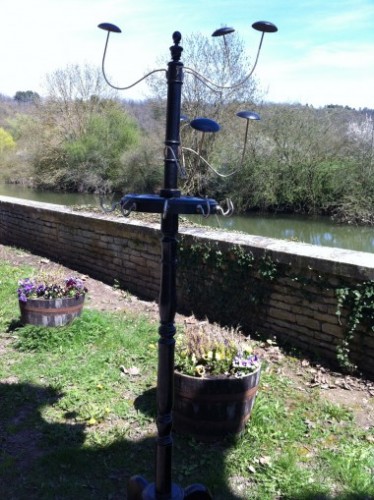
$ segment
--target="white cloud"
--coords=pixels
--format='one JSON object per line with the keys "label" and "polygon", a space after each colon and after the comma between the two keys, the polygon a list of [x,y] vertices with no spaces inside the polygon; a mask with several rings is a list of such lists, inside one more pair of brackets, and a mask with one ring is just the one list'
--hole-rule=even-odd
{"label": "white cloud", "polygon": [[372,20],[374,13],[374,4],[366,1],[361,2],[353,1],[355,2],[348,1],[350,2],[342,2],[336,11],[324,17],[320,17],[317,22],[319,29],[338,31],[353,29],[358,26],[362,29],[372,29]]}
{"label": "white cloud", "polygon": [[[122,86],[133,82],[155,66],[156,58],[165,55],[165,65],[169,58],[172,31],[179,29],[184,35],[198,31],[210,35],[214,29],[226,23],[235,27],[248,45],[248,56],[253,57],[259,34],[250,29],[252,22],[258,19],[268,19],[278,25],[279,33],[266,35],[256,75],[265,87],[270,87],[269,100],[312,102],[322,104],[333,102],[359,107],[368,106],[373,107],[374,69],[374,4],[372,0],[299,0],[283,0],[281,7],[278,0],[265,0],[248,8],[248,0],[217,1],[183,0],[136,1],[132,0],[35,0],[13,0],[2,5],[2,29],[0,33],[1,58],[3,71],[0,86],[0,93],[12,95],[18,90],[31,90],[42,92],[42,84],[46,74],[71,63],[100,65],[106,34],[96,28],[100,22],[114,22],[124,31],[121,35],[112,34],[108,51],[107,70],[116,84]],[[134,91],[126,93],[126,97],[138,97],[146,87],[140,86]]]}

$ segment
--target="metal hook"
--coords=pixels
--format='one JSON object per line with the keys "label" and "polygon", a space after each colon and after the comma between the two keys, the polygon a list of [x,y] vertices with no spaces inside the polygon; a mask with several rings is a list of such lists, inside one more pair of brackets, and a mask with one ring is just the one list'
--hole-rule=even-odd
{"label": "metal hook", "polygon": [[109,208],[105,206],[104,201],[104,197],[102,196],[100,196],[100,205],[102,209],[105,213],[110,213],[116,210],[116,209],[120,204],[120,202],[116,202],[112,203],[111,207]]}
{"label": "metal hook", "polygon": [[216,210],[219,214],[223,216],[228,217],[232,216],[234,212],[234,207],[233,203],[230,199],[226,199],[227,206],[227,210],[225,212],[221,206],[217,206]]}
{"label": "metal hook", "polygon": [[201,214],[204,218],[208,218],[210,215],[210,206],[208,201],[207,200],[206,205],[207,208],[206,213],[203,206],[199,204],[199,205],[196,206],[196,208]]}
{"label": "metal hook", "polygon": [[135,210],[136,210],[136,205],[134,202],[127,210],[124,205],[126,204],[121,204],[120,210],[124,217],[129,217],[132,211]]}

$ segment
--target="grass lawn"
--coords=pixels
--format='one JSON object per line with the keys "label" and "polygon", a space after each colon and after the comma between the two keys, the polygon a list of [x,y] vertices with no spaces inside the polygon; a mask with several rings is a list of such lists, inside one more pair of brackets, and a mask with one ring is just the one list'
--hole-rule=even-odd
{"label": "grass lawn", "polygon": [[[27,276],[29,270],[0,263],[0,499],[126,499],[126,481],[132,474],[140,474],[152,481],[154,477],[155,399],[157,327],[144,317],[84,310],[83,315],[69,326],[51,329],[31,326],[22,327],[16,322],[19,316],[16,292],[18,279]],[[198,481],[209,487],[217,500],[244,499],[374,499],[374,428],[364,430],[356,425],[350,412],[321,398],[318,389],[302,390],[291,379],[277,374],[275,367],[269,365],[263,370],[260,387],[250,422],[242,436],[214,444],[201,444],[191,439],[175,436],[173,461],[174,481],[184,486]]]}

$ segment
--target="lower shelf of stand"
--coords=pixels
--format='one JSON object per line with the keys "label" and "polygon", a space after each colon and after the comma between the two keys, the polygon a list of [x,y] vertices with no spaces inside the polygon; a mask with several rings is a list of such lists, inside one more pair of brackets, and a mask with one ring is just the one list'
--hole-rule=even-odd
{"label": "lower shelf of stand", "polygon": [[214,199],[193,197],[184,196],[167,198],[158,195],[142,194],[128,194],[123,197],[120,202],[121,209],[124,214],[127,215],[133,211],[138,212],[152,213],[169,214],[197,214],[205,216],[216,213],[218,204]]}

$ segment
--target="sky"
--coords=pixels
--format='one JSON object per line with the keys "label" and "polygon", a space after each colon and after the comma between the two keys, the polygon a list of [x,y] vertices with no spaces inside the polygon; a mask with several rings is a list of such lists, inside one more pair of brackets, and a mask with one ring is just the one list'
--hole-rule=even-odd
{"label": "sky", "polygon": [[[97,25],[103,22],[110,22],[119,26],[123,33],[110,35],[106,70],[116,86],[126,86],[137,80],[148,71],[160,67],[155,63],[165,56],[165,68],[170,56],[169,47],[172,43],[172,33],[178,29],[184,36],[198,32],[210,36],[214,30],[222,26],[233,26],[245,43],[248,57],[254,59],[261,34],[251,28],[253,22],[261,20],[270,21],[278,27],[278,32],[265,35],[259,62],[254,75],[264,92],[265,101],[283,103],[302,103],[317,107],[334,104],[357,108],[374,108],[374,0],[123,0],[0,0],[2,23],[0,34],[0,56],[1,66],[0,93],[13,97],[17,91],[31,90],[45,96],[46,75],[71,64],[100,66],[107,32],[98,29]],[[124,99],[140,99],[146,94],[146,84],[141,84],[133,89],[120,94]]]}

